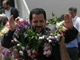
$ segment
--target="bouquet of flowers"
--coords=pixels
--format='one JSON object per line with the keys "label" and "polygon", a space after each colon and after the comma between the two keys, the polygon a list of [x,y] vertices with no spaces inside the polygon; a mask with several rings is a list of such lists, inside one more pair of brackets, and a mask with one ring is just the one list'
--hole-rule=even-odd
{"label": "bouquet of flowers", "polygon": [[5,25],[4,26],[2,22],[0,25],[0,39],[7,31],[8,33],[9,28]]}
{"label": "bouquet of flowers", "polygon": [[[57,27],[56,25],[57,28],[56,31],[50,32],[50,33],[46,35],[42,35],[41,33],[36,33],[30,29],[30,22],[29,24],[28,20],[22,19],[20,20],[19,20],[18,24],[18,28],[17,26],[15,33],[16,31],[17,36],[18,34],[20,39],[19,42],[15,37],[14,40],[11,42],[17,44],[15,47],[19,52],[20,55],[23,56],[23,52],[25,49],[29,57],[30,56],[31,58],[35,58],[34,57],[39,55],[38,50],[40,46],[43,48],[43,55],[48,56],[51,54],[51,47],[52,49],[53,45],[54,47],[57,42],[57,40],[58,42],[61,36],[59,33],[59,31],[65,32],[64,28],[62,24],[63,23],[57,23],[59,21],[56,21]],[[54,20],[53,18],[52,20]]]}

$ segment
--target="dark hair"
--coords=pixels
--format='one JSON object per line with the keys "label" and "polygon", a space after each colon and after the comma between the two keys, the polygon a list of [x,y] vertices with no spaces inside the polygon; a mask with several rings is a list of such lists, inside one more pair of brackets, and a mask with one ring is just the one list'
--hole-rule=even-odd
{"label": "dark hair", "polygon": [[58,19],[60,21],[64,20],[64,15],[65,14],[61,15]]}
{"label": "dark hair", "polygon": [[8,20],[8,18],[6,17],[0,17],[1,18],[0,23],[0,27],[2,23],[4,26]]}
{"label": "dark hair", "polygon": [[29,17],[30,20],[32,20],[32,15],[35,14],[37,15],[42,14],[44,15],[44,19],[46,20],[46,13],[44,9],[40,8],[36,8],[32,10],[31,11]]}
{"label": "dark hair", "polygon": [[6,4],[9,5],[10,5],[10,1],[8,0],[7,0]]}
{"label": "dark hair", "polygon": [[4,0],[2,1],[6,1],[6,5],[10,5],[10,0]]}
{"label": "dark hair", "polygon": [[77,12],[77,8],[75,7],[70,7],[69,10],[70,11],[74,10],[72,11]]}

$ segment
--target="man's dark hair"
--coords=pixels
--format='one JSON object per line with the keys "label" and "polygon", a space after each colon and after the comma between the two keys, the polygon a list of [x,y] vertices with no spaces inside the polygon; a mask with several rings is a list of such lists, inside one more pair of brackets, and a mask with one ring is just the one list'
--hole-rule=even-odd
{"label": "man's dark hair", "polygon": [[32,15],[35,14],[37,15],[42,14],[44,15],[44,19],[46,20],[46,13],[44,9],[40,8],[36,8],[32,10],[31,11],[29,17],[30,20],[32,20]]}
{"label": "man's dark hair", "polygon": [[74,10],[72,11],[77,12],[77,8],[75,7],[70,7],[69,10],[70,11]]}
{"label": "man's dark hair", "polygon": [[10,1],[8,0],[6,0],[6,4],[9,5],[10,5]]}

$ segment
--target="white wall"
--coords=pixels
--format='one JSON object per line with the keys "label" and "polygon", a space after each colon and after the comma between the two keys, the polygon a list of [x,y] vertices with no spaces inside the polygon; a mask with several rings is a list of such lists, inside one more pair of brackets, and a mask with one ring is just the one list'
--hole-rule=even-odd
{"label": "white wall", "polygon": [[68,13],[68,9],[71,7],[77,7],[78,11],[78,16],[80,16],[80,0],[15,0],[15,4],[16,8],[18,8],[20,16],[21,17],[25,18],[24,17],[28,18],[29,16],[29,15],[28,11],[27,11],[25,6],[23,2],[24,1],[26,1],[26,5],[28,5],[27,8],[29,7],[29,11],[30,10],[34,8],[41,8],[45,9],[45,10],[47,13],[47,17],[48,19],[52,17],[51,13],[52,14],[53,11],[57,17],[61,17],[59,16],[66,13]]}
{"label": "white wall", "polygon": [[34,8],[44,8],[46,10],[47,14],[47,18],[51,18],[52,17],[51,14],[52,12],[56,13],[54,14],[59,17],[61,15],[67,13],[69,8],[72,7],[77,7],[78,11],[78,16],[80,16],[80,0],[26,0],[27,3],[30,10]]}
{"label": "white wall", "polygon": [[15,8],[17,8],[19,12],[19,16],[22,18],[28,18],[29,16],[29,14],[30,12],[26,3],[25,0],[15,0]]}

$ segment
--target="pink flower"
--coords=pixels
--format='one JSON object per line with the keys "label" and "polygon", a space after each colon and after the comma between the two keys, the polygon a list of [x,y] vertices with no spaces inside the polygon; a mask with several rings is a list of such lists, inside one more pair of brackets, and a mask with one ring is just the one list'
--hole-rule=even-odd
{"label": "pink flower", "polygon": [[36,55],[34,54],[32,54],[31,57],[32,58],[36,57]]}
{"label": "pink flower", "polygon": [[6,22],[6,27],[9,28],[10,28],[9,21]]}

